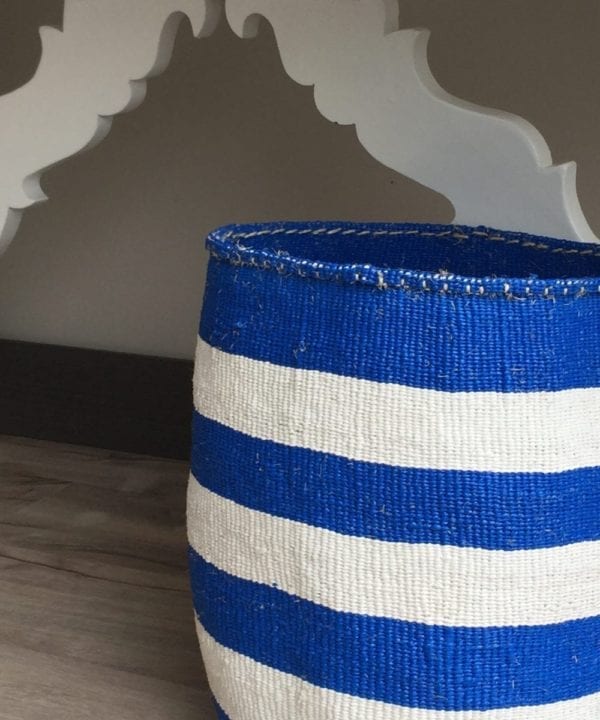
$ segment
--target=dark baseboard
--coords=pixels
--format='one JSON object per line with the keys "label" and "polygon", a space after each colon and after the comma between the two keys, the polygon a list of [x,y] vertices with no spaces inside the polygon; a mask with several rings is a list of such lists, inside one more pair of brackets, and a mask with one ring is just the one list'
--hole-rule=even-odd
{"label": "dark baseboard", "polygon": [[4,340],[0,340],[0,434],[5,434],[187,460],[189,456],[192,412],[192,385],[193,363],[188,361]]}

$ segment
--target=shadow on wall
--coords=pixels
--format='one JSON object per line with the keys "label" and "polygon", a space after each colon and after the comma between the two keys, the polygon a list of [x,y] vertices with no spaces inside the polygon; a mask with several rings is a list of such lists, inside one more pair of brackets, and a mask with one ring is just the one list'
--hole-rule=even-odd
{"label": "shadow on wall", "polygon": [[0,7],[0,95],[16,90],[33,76],[41,54],[41,42],[38,29],[42,24],[60,28],[62,24],[63,8],[63,0],[29,0],[25,3],[21,0],[3,0]]}
{"label": "shadow on wall", "polygon": [[[0,337],[186,358],[192,356],[201,299],[204,267],[203,237],[211,228],[228,222],[279,219],[450,220],[453,211],[446,199],[376,163],[356,141],[354,128],[334,126],[319,115],[312,101],[312,90],[294,84],[283,71],[271,31],[266,22],[257,41],[240,41],[224,23],[210,39],[194,40],[186,22],[179,34],[172,63],[164,74],[150,82],[147,101],[134,112],[118,117],[108,138],[91,151],[63,163],[44,175],[43,186],[51,201],[28,210],[10,251],[0,260]],[[600,157],[590,150],[596,137],[590,118],[600,116],[600,94],[591,101],[587,87],[596,87],[586,69],[572,67],[573,76],[591,84],[584,88],[556,70],[561,63],[585,65],[585,53],[600,53],[596,45],[580,48],[594,10],[588,1],[582,19],[575,20],[573,8],[551,12],[538,0],[528,3],[526,12],[516,0],[479,6],[474,0],[461,0],[461,13],[434,0],[401,0],[404,25],[432,27],[431,61],[438,80],[455,95],[524,114],[547,136],[558,161],[575,158],[581,161],[582,200],[591,224],[600,225],[599,209],[594,217],[588,199],[600,176]],[[12,72],[0,76],[4,89],[14,76],[24,81],[30,76],[40,51],[34,27],[41,23],[59,24],[54,3],[37,1],[15,15]],[[572,102],[567,114],[559,107],[565,94]],[[557,37],[562,37],[561,59],[555,58]],[[573,30],[575,39],[561,30],[561,22]],[[510,55],[502,32],[510,36]]]}

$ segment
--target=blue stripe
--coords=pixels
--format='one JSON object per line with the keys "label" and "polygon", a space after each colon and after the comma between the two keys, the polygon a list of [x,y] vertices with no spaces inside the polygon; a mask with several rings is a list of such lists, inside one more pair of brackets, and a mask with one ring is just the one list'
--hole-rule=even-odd
{"label": "blue stripe", "polygon": [[214,492],[249,508],[345,534],[391,541],[440,544],[501,550],[534,549],[600,539],[600,468],[581,469],[557,474],[504,474],[400,468],[361,462],[250,437],[195,413],[193,423],[192,471],[201,484]]}
{"label": "blue stripe", "polygon": [[441,710],[485,710],[552,703],[577,698],[600,691],[600,617],[547,626],[495,628],[458,628],[434,626],[337,612],[285,593],[278,589],[233,577],[210,565],[190,549],[190,572],[196,612],[204,628],[220,644],[266,665],[301,678],[312,684],[347,694],[404,706]]}
{"label": "blue stripe", "polygon": [[291,274],[356,285],[374,285],[380,289],[416,287],[416,281],[426,280],[430,289],[448,294],[468,294],[467,284],[482,286],[485,295],[499,294],[508,299],[521,297],[562,297],[574,295],[583,296],[600,291],[600,252],[597,244],[576,242],[518,232],[471,226],[412,223],[363,223],[336,221],[284,222],[224,226],[211,232],[206,242],[211,254],[239,266],[245,264],[272,270],[287,276]]}
{"label": "blue stripe", "polygon": [[218,720],[230,720],[228,716],[225,713],[216,700],[213,699],[213,701],[215,708]]}
{"label": "blue stripe", "polygon": [[600,386],[600,334],[598,330],[600,295],[579,299],[509,301],[505,298],[483,298],[382,290],[366,286],[354,286],[290,276],[283,277],[272,271],[236,266],[211,258],[200,330],[201,338],[224,351],[291,367],[325,371],[353,377],[447,391],[481,391],[520,392]]}

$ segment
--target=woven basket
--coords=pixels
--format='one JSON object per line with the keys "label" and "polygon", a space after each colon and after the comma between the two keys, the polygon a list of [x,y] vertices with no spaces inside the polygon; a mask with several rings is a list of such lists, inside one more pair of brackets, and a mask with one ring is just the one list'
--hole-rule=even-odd
{"label": "woven basket", "polygon": [[209,235],[210,263],[196,359],[193,457],[188,502],[191,578],[200,645],[221,718],[248,720],[600,720],[600,247],[487,229],[454,226],[323,223],[224,227]]}

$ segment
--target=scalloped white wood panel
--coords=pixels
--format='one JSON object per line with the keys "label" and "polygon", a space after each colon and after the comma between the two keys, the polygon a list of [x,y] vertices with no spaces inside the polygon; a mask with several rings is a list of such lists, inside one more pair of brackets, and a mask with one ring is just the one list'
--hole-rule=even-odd
{"label": "scalloped white wood panel", "polygon": [[273,27],[286,71],[296,82],[315,86],[315,101],[321,113],[334,122],[356,125],[358,137],[369,153],[385,165],[441,193],[453,203],[456,213],[455,221],[564,237],[584,241],[598,241],[585,219],[576,192],[576,163],[553,166],[550,150],[540,133],[524,119],[498,110],[487,109],[449,96],[434,79],[427,61],[428,30],[399,30],[398,5],[396,0],[302,0],[226,0],[226,10],[231,26],[242,37],[251,37],[257,32],[259,16],[267,18]]}
{"label": "scalloped white wood panel", "polygon": [[[577,200],[574,162],[554,167],[548,146],[537,130],[522,118],[461,101],[448,95],[433,78],[427,62],[427,30],[399,30],[398,0],[226,0],[227,18],[241,37],[252,37],[258,30],[260,16],[272,23],[286,71],[296,82],[315,86],[315,100],[320,113],[334,122],[356,125],[359,140],[374,157],[387,166],[445,195],[454,204],[457,222],[521,230],[585,241],[596,241]],[[100,141],[109,130],[112,116],[135,107],[143,100],[147,78],[163,70],[169,61],[177,26],[183,15],[189,16],[196,37],[210,34],[217,24],[221,0],[66,0],[63,32],[42,27],[43,52],[38,71],[29,83],[0,99],[0,248],[13,238],[22,209],[45,198],[38,182],[46,168]]]}
{"label": "scalloped white wood panel", "polygon": [[63,30],[41,27],[42,51],[40,63],[33,78],[19,89],[0,98],[0,252],[6,247],[16,232],[23,209],[46,198],[40,186],[40,177],[44,170],[73,155],[100,142],[109,132],[113,115],[133,109],[144,99],[147,78],[163,71],[169,62],[178,25],[185,16],[189,17],[195,36],[210,35],[216,26],[221,8],[220,0],[65,0]]}

